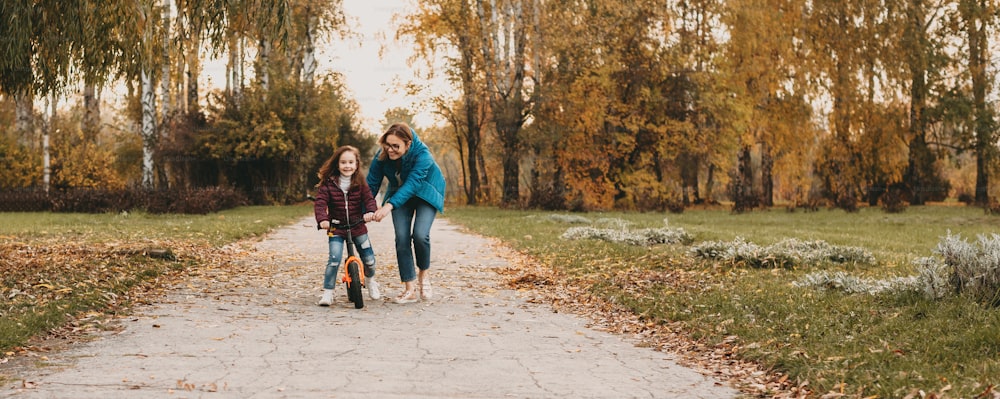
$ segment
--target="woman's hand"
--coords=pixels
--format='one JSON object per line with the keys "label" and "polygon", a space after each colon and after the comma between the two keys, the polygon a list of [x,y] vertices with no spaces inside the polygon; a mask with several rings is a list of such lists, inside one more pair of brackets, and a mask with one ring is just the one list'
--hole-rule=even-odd
{"label": "woman's hand", "polygon": [[377,210],[374,215],[374,221],[380,222],[386,216],[390,214],[393,209],[393,205],[391,203],[387,203]]}

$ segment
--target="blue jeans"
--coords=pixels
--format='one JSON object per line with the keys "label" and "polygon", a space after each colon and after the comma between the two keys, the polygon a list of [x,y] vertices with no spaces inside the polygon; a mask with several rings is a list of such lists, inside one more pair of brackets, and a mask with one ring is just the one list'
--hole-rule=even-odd
{"label": "blue jeans", "polygon": [[[333,236],[329,238],[329,256],[324,275],[323,286],[324,289],[334,289],[337,283],[338,271],[344,252],[345,237],[337,236]],[[355,244],[356,253],[363,263],[365,276],[370,278],[375,275],[375,257],[374,252],[367,234],[352,237]]]}
{"label": "blue jeans", "polygon": [[414,281],[417,277],[414,267],[414,255],[416,260],[416,267],[423,271],[430,268],[430,231],[437,212],[436,208],[420,198],[413,198],[398,208],[394,207],[391,213],[395,234],[396,255],[401,282]]}

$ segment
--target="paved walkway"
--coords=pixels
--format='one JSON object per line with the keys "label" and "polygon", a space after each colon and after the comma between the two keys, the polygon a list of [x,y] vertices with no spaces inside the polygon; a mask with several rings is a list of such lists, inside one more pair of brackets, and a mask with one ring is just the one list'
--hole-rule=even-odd
{"label": "paved walkway", "polygon": [[[499,288],[496,269],[505,265],[484,238],[464,233],[445,219],[436,220],[432,234],[435,299],[405,306],[366,297],[365,308],[356,311],[340,285],[334,307],[316,307],[326,253],[325,236],[316,230],[310,217],[274,232],[256,245],[258,254],[247,259],[244,273],[209,272],[173,289],[161,303],[138,308],[121,330],[49,355],[44,366],[23,371],[0,389],[0,396],[22,398],[729,398],[739,395],[734,389],[675,363],[669,354],[638,347],[609,333],[588,329],[583,319],[528,302],[514,291]],[[393,250],[391,221],[368,224],[379,263],[378,274],[388,298],[401,290]]]}

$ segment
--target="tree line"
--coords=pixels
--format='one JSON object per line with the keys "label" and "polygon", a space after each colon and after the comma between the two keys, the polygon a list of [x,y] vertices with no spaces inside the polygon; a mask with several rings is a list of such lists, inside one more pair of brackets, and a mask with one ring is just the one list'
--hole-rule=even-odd
{"label": "tree line", "polygon": [[[398,32],[413,39],[424,58],[448,57],[446,73],[460,90],[460,98],[437,100],[437,110],[451,122],[461,158],[466,201],[471,204],[486,200],[556,209],[675,209],[724,197],[733,201],[736,211],[772,205],[776,199],[803,205],[827,203],[853,211],[861,203],[918,204],[945,199],[951,191],[969,203],[985,204],[990,201],[990,175],[997,165],[995,62],[989,42],[996,39],[998,6],[991,0],[424,0]],[[948,172],[962,163],[974,164],[974,185],[954,187]],[[500,183],[490,183],[491,170],[500,170]]]}
{"label": "tree line", "polygon": [[[989,42],[997,36],[998,7],[994,0],[422,0],[409,14],[398,16],[396,37],[411,41],[423,60],[445,60],[444,73],[459,96],[433,98],[429,106],[447,125],[427,132],[429,141],[438,144],[461,201],[554,209],[587,210],[617,209],[680,210],[694,204],[730,199],[737,211],[774,205],[776,200],[804,206],[828,203],[851,211],[863,202],[921,204],[955,195],[970,203],[991,203],[990,175],[997,165],[995,62]],[[77,187],[140,184],[144,187],[234,185],[265,202],[298,199],[328,147],[349,142],[371,152],[374,138],[358,129],[356,105],[346,96],[340,75],[316,76],[315,48],[320,38],[350,39],[339,0],[11,0],[0,3],[0,120],[9,125],[0,141],[1,187]],[[99,107],[102,88],[117,82],[124,84],[126,103],[122,135],[107,131]],[[226,57],[226,89],[207,94],[197,85],[205,55]],[[73,85],[83,86],[80,108],[68,117],[56,116],[57,95]]]}
{"label": "tree line", "polygon": [[[150,189],[232,186],[244,192],[256,203],[288,202],[303,199],[316,171],[335,146],[347,142],[369,150],[375,141],[360,132],[356,104],[347,96],[342,75],[317,73],[316,45],[325,37],[349,37],[339,0],[13,0],[0,3],[0,102],[0,120],[5,127],[0,145],[0,164],[5,170],[0,186],[7,189],[120,189],[130,185]],[[225,59],[225,88],[210,92],[199,86],[204,61],[211,57]],[[119,116],[101,113],[102,93],[109,92],[125,101]],[[59,99],[78,96],[83,98],[68,112],[58,113]]]}

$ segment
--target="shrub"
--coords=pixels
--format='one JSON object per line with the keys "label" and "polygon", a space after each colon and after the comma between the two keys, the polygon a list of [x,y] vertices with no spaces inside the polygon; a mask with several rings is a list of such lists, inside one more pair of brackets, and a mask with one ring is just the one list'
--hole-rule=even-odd
{"label": "shrub", "polygon": [[931,299],[937,299],[942,298],[953,290],[950,284],[949,274],[947,265],[935,258],[931,257],[922,257],[914,260],[918,273],[916,279],[917,288],[927,297]]}
{"label": "shrub", "polygon": [[10,191],[4,190],[0,190],[0,212],[34,212],[49,211],[51,207],[47,194],[44,190],[38,189],[15,189]]}
{"label": "shrub", "polygon": [[81,189],[66,189],[51,192],[48,198],[51,204],[50,209],[55,212],[99,213],[114,212],[133,209],[136,205],[134,199],[127,190]]}
{"label": "shrub", "polygon": [[976,245],[970,243],[959,235],[951,235],[950,230],[944,238],[940,241],[934,252],[942,257],[944,263],[950,271],[950,284],[956,293],[970,295],[979,302],[992,306],[1000,305],[1000,235],[994,233],[989,236],[979,235]]}
{"label": "shrub", "polygon": [[0,193],[0,211],[13,212],[36,212],[43,211],[85,213],[100,213],[142,210],[152,213],[206,214],[245,205],[249,202],[243,193],[232,188],[224,187],[209,187],[211,188],[189,189],[150,190],[139,188],[117,190],[95,189],[63,189],[46,192],[42,190],[27,190],[4,192]]}
{"label": "shrub", "polygon": [[872,295],[888,292],[910,289],[915,286],[916,277],[900,277],[889,279],[865,279],[850,275],[842,271],[831,272],[827,271],[819,271],[805,276],[792,284],[798,287],[811,287],[841,291],[850,294],[862,293]]}
{"label": "shrub", "polygon": [[1000,202],[996,201],[995,199],[991,199],[989,203],[984,206],[985,213],[988,215],[1000,215]]}
{"label": "shrub", "polygon": [[901,213],[905,211],[908,206],[904,199],[904,193],[899,188],[891,188],[881,197],[880,201],[882,205],[882,209],[887,213]]}
{"label": "shrub", "polygon": [[868,251],[862,248],[854,247],[835,246],[819,240],[815,241],[806,241],[795,239],[786,239],[766,247],[762,247],[741,237],[737,238],[730,242],[714,241],[704,242],[692,247],[690,251],[694,256],[709,259],[728,261],[741,266],[757,268],[793,267],[800,264],[829,262],[834,263],[859,263],[868,264],[876,262],[874,256]]}
{"label": "shrub", "polygon": [[248,204],[247,196],[232,188],[213,187],[209,188],[145,191],[146,200],[144,209],[148,212],[155,213],[205,214]]}
{"label": "shrub", "polygon": [[[630,230],[626,227],[628,223],[619,219],[600,219],[598,223],[620,225],[616,228],[572,227],[562,234],[561,239],[567,240],[584,239],[596,239],[642,246],[658,244],[688,244],[693,240],[692,236],[681,228],[673,228],[667,227]],[[664,220],[665,226],[668,221]]]}
{"label": "shrub", "polygon": [[958,194],[957,199],[958,201],[963,203],[967,205],[970,205],[974,203],[974,197],[971,193],[963,191]]}

